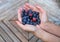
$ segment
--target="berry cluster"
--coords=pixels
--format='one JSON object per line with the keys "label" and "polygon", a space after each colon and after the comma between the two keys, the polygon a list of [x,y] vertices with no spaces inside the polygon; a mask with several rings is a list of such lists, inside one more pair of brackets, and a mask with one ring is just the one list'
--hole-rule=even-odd
{"label": "berry cluster", "polygon": [[27,11],[23,9],[21,17],[22,17],[22,24],[25,25],[25,24],[36,25],[40,24],[41,20],[40,22],[39,13],[40,12],[33,11],[30,9]]}

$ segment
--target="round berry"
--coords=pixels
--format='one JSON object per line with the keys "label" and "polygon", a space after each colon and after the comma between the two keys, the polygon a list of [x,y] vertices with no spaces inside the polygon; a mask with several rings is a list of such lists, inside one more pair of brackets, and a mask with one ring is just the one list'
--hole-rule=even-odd
{"label": "round berry", "polygon": [[30,24],[29,20],[28,22],[27,20],[26,24]]}
{"label": "round berry", "polygon": [[32,16],[32,14],[29,14],[29,16]]}
{"label": "round berry", "polygon": [[35,22],[36,22],[36,18],[33,18],[32,21]]}
{"label": "round berry", "polygon": [[22,12],[23,13],[27,12],[23,9]]}

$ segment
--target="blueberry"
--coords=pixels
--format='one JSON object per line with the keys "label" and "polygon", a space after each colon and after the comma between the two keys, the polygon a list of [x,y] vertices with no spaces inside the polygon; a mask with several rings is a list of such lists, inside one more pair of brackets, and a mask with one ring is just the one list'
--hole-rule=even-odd
{"label": "blueberry", "polygon": [[38,12],[34,11],[33,12],[33,17],[37,18],[36,17],[38,16]]}
{"label": "blueberry", "polygon": [[34,26],[36,26],[36,22],[35,21]]}
{"label": "blueberry", "polygon": [[39,12],[36,12],[37,15],[39,15]]}
{"label": "blueberry", "polygon": [[36,18],[38,16],[35,14],[32,16]]}
{"label": "blueberry", "polygon": [[33,13],[34,15],[35,16],[39,15],[39,12],[33,11],[32,15]]}
{"label": "blueberry", "polygon": [[40,23],[41,22],[37,22],[38,26]]}
{"label": "blueberry", "polygon": [[33,11],[33,14],[38,15],[39,15],[39,12]]}
{"label": "blueberry", "polygon": [[27,13],[30,14],[32,14],[32,10],[30,8]]}
{"label": "blueberry", "polygon": [[32,14],[36,14],[36,11],[33,11]]}
{"label": "blueberry", "polygon": [[34,23],[32,22],[29,24],[34,25]]}
{"label": "blueberry", "polygon": [[32,19],[34,17],[30,17],[29,15],[29,19]]}
{"label": "blueberry", "polygon": [[22,18],[22,24],[26,24],[26,19]]}
{"label": "blueberry", "polygon": [[28,19],[29,17],[29,16],[25,16],[21,18]]}
{"label": "blueberry", "polygon": [[23,17],[27,15],[27,13],[23,8],[21,16]]}
{"label": "blueberry", "polygon": [[22,20],[22,22],[26,22],[27,21],[27,17],[23,17]]}
{"label": "blueberry", "polygon": [[27,12],[23,9],[22,12],[23,13]]}
{"label": "blueberry", "polygon": [[22,13],[21,17],[22,15],[22,17],[27,16],[27,13]]}
{"label": "blueberry", "polygon": [[22,12],[21,17],[24,17],[24,13],[23,14]]}
{"label": "blueberry", "polygon": [[36,23],[39,25],[41,22],[41,20],[39,18]]}
{"label": "blueberry", "polygon": [[22,22],[26,22],[26,19],[22,19]]}
{"label": "blueberry", "polygon": [[27,20],[26,24],[30,24],[29,20],[28,22]]}
{"label": "blueberry", "polygon": [[34,24],[32,22],[32,21],[30,21],[30,25]]}
{"label": "blueberry", "polygon": [[40,16],[35,17],[38,19],[39,17]]}
{"label": "blueberry", "polygon": [[25,15],[23,18],[22,16],[22,19],[26,19]]}
{"label": "blueberry", "polygon": [[25,13],[23,14],[26,16],[29,14]]}
{"label": "blueberry", "polygon": [[34,16],[37,16],[37,14],[34,14]]}
{"label": "blueberry", "polygon": [[37,18],[37,20],[41,18],[39,16],[35,17]]}
{"label": "blueberry", "polygon": [[28,19],[26,20],[29,22],[32,20]]}

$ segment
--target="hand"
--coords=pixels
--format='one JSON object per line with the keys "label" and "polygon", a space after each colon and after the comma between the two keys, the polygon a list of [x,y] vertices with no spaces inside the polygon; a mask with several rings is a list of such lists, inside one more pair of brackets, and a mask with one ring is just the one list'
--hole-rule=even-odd
{"label": "hand", "polygon": [[[22,21],[21,15],[21,11],[22,13],[23,8],[19,8],[21,9],[18,9],[18,21],[15,22],[22,28],[20,29],[22,29],[29,32],[34,32],[38,29],[37,26],[29,25],[28,24],[24,25],[23,26],[21,19]],[[31,7],[26,4],[24,6],[25,11],[26,10],[32,9],[30,8],[29,7]],[[28,7],[27,7],[27,6],[28,6]]]}
{"label": "hand", "polygon": [[[28,10],[31,9],[34,11],[40,12],[39,17],[40,15],[41,23],[41,24],[35,26],[26,24],[27,25],[23,25],[21,21],[22,17],[21,19],[21,13],[22,9],[21,7],[18,11],[18,20],[20,20],[15,22],[22,28],[20,29],[22,29],[26,31],[32,32],[34,35],[46,42],[60,42],[60,38],[59,38],[52,34],[44,30],[42,29],[44,28],[42,28],[44,24],[46,24],[47,21],[48,23],[47,15],[46,13],[40,6],[36,5],[35,7],[30,5],[28,3],[24,5],[24,9]],[[48,25],[49,25],[50,24],[48,24]],[[50,28],[50,30],[51,30],[51,29]],[[48,29],[48,31],[49,31],[49,30]]]}
{"label": "hand", "polygon": [[[47,21],[47,17],[46,13],[41,7],[37,6],[35,7],[28,4],[25,4],[24,7],[25,10],[33,9],[31,10],[36,11],[40,13],[39,15],[41,20],[41,24],[42,23]],[[22,20],[21,15],[22,8],[21,7],[18,11],[18,20],[20,21],[16,21],[19,26],[24,30],[29,31],[34,31],[38,28],[36,27],[40,28],[37,26],[41,26],[39,25],[35,26],[31,25],[25,25],[21,24],[21,18]],[[27,27],[26,28],[26,26],[27,26]],[[30,26],[31,26],[31,27],[30,28]],[[33,27],[33,28],[32,29],[32,27]]]}

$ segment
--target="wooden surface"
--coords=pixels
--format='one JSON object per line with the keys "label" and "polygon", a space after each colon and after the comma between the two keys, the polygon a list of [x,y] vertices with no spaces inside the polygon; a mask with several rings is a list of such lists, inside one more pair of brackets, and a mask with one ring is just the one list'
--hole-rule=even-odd
{"label": "wooden surface", "polygon": [[20,28],[15,22],[15,21],[12,20],[17,19],[17,12],[18,8],[24,5],[24,3],[28,2],[28,0],[17,0],[19,1],[15,0],[9,0],[3,1],[5,0],[0,0],[0,7],[1,5],[0,10],[0,42],[40,42],[42,40],[40,40],[32,34],[25,31],[21,29]]}
{"label": "wooden surface", "polygon": [[[37,3],[38,4],[41,5],[43,9],[45,9],[47,12],[49,17],[49,20],[57,24],[60,24],[60,8],[57,8],[58,6],[56,4],[54,5],[54,9],[52,8],[53,6],[51,3],[47,4],[49,2],[48,0],[44,1],[43,0],[38,0],[37,2],[36,0],[19,0],[17,1],[17,0],[6,0],[4,1],[4,0],[0,0],[0,42],[43,42],[40,39],[34,36],[32,33],[29,33],[21,29],[20,28],[15,22],[14,20],[17,19],[17,11],[19,7],[23,6],[27,2],[29,1],[30,4],[33,4],[33,5]],[[51,1],[53,3],[53,1]],[[46,1],[48,1],[46,2]],[[52,6],[51,5],[52,5]],[[56,6],[55,5],[56,5]],[[55,9],[56,8],[56,9]]]}
{"label": "wooden surface", "polygon": [[[9,42],[40,42],[41,40],[36,37],[32,34],[25,31],[21,29],[20,28],[18,25],[17,26],[14,20],[16,16],[13,16],[15,17],[10,20],[3,19],[5,20],[1,21],[0,22],[0,40],[4,42],[4,41]],[[12,19],[13,19],[13,20],[12,21]],[[2,39],[2,37],[3,37],[3,38]]]}

